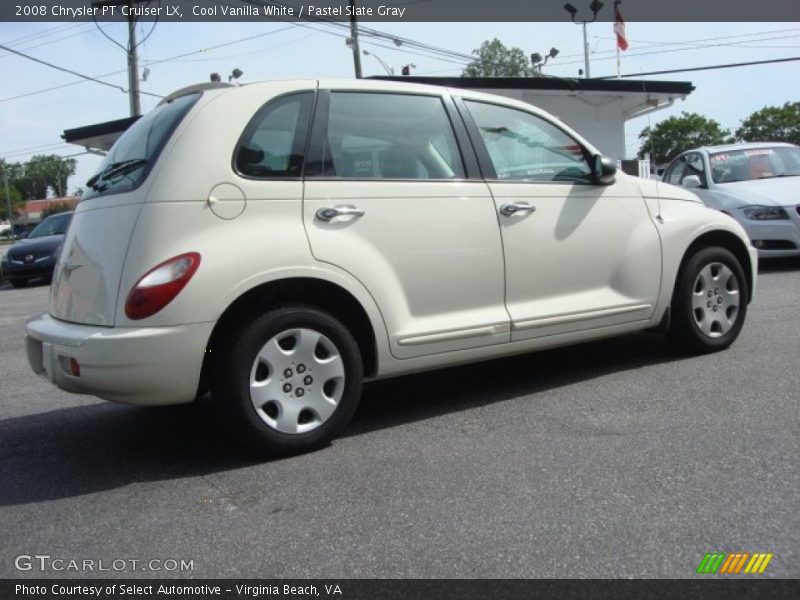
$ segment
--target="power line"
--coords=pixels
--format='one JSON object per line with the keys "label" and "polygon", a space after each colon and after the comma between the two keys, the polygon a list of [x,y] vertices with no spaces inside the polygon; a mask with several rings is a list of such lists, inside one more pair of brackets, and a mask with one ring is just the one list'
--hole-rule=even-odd
{"label": "power line", "polygon": [[[64,67],[59,66],[12,49],[4,45],[0,44],[0,48],[8,51],[30,60],[60,71],[75,75],[87,81],[93,82],[120,90],[124,93],[129,93],[126,89],[121,86],[102,81],[100,79],[88,76]],[[0,99],[0,102],[3,102],[30,94],[25,94],[12,98]],[[146,93],[148,95],[163,98],[163,95],[153,94]],[[64,87],[71,84],[65,84]]]}
{"label": "power line", "polygon": [[[796,61],[800,61],[800,56],[784,58],[734,63],[677,69],[665,70],[649,72],[625,74],[621,75],[622,78],[656,75],[668,74],[697,71],[710,70],[733,68],[747,66],[766,64],[780,63]],[[617,76],[606,76],[595,79],[612,79]]]}
{"label": "power line", "polygon": [[67,24],[62,24],[54,26],[54,27],[41,30],[12,39],[0,42],[7,45],[22,44],[29,42],[34,39],[46,36],[52,34],[58,30],[60,33],[70,29],[79,28],[88,24],[84,23],[69,23]]}
{"label": "power line", "polygon": [[[20,44],[10,44],[6,43],[6,45],[10,45],[16,49],[27,51],[49,45],[68,39],[92,33],[90,29],[85,29],[82,31],[76,31],[60,37],[48,38],[47,41],[41,41],[37,39],[25,41]],[[11,56],[8,52],[4,54],[0,55],[0,58]],[[78,25],[88,25],[85,22]],[[115,25],[113,23],[109,25]],[[32,43],[35,45],[30,45]]]}
{"label": "power line", "polygon": [[[646,45],[646,48],[661,46],[683,46],[690,44],[699,47],[706,47],[725,44],[712,44],[706,45],[702,42],[713,42],[723,40],[767,35],[792,32],[796,33],[800,31],[798,28],[789,28],[787,29],[782,29],[731,35],[721,36],[691,40],[682,40],[671,42],[664,42],[641,40],[628,39],[628,41]],[[766,40],[755,39],[753,40],[743,40],[737,43],[733,43],[730,45],[737,45],[740,43],[745,43],[763,41],[767,41],[776,38],[766,38]],[[577,54],[567,54],[561,55],[561,58],[572,58],[583,57],[583,53]],[[593,55],[606,54],[616,54],[615,50],[610,51],[593,52]],[[598,37],[601,39],[616,40],[616,37]]]}
{"label": "power line", "polygon": [[[223,56],[214,56],[205,58],[189,59],[174,59],[169,62],[203,62],[227,60],[244,56],[249,56],[255,53],[277,49],[306,39],[316,34],[317,30],[310,33],[282,42],[268,46],[262,47],[246,52]],[[144,64],[149,64],[146,60]]]}
{"label": "power line", "polygon": [[56,143],[52,143],[15,149],[10,151],[4,152],[0,152],[0,155],[10,155],[19,154],[23,153],[27,151],[32,151],[43,150],[63,145],[65,145],[65,142],[60,142]]}
{"label": "power line", "polygon": [[[627,54],[624,57],[629,58],[643,56],[655,55],[703,49],[712,47],[737,46],[733,43],[720,43],[716,44],[708,44],[700,46],[696,45],[687,47],[666,49],[656,50],[644,52],[638,52]],[[782,36],[771,38],[764,38],[763,42],[776,39],[783,39],[800,37],[800,35],[794,35],[790,36]],[[575,60],[573,61],[559,62],[558,65],[563,66],[574,64],[579,64],[584,61]],[[601,57],[595,57],[595,60],[601,61],[606,60],[612,60],[615,56],[603,56]],[[602,53],[607,55],[607,52]]]}
{"label": "power line", "polygon": [[68,150],[68,145],[63,143],[50,150],[42,150],[34,152],[30,151],[20,152],[15,152],[2,155],[4,159],[8,159],[14,157],[28,155],[37,155],[44,154],[51,155],[58,151]]}
{"label": "power line", "polygon": [[[287,27],[237,39],[217,45],[188,52],[161,59],[146,62],[145,65],[150,66],[164,63],[201,53],[236,44],[273,34],[293,28],[295,24]],[[52,91],[84,83],[87,80],[84,79],[59,85],[32,91],[5,98],[0,98],[1,103]],[[125,73],[127,70],[119,70],[100,75],[90,80],[99,79]],[[141,92],[144,94],[161,98],[162,95]]]}
{"label": "power line", "polygon": [[77,76],[85,80],[94,82],[106,86],[118,89],[124,93],[128,93],[123,87],[113,84],[91,77],[70,69],[62,67],[34,57],[0,44],[0,48],[12,53],[16,54],[22,57],[57,70]]}
{"label": "power line", "polygon": [[[11,101],[18,99],[40,94],[84,83],[87,81],[82,79],[80,80],[74,81],[67,83],[20,94],[13,96],[4,98],[0,98],[0,103]],[[126,72],[124,69],[117,71],[97,76],[97,78],[102,78],[120,74]]]}
{"label": "power line", "polygon": [[[361,25],[358,26],[361,34],[385,39],[393,42],[397,45],[406,45],[432,53],[459,59],[465,63],[475,60],[474,56],[431,45],[426,43]],[[332,26],[349,31],[349,24],[337,21],[331,18],[323,17],[307,17],[306,20],[316,23]],[[277,0],[237,0],[242,3],[264,6],[268,4],[282,6],[289,6]],[[218,4],[223,3],[230,6],[226,0],[210,0]],[[299,26],[309,27],[311,25],[297,22]],[[289,21],[276,16],[272,18],[279,20]],[[321,30],[326,33],[333,34],[333,32]],[[340,35],[340,37],[351,37],[348,35]]]}
{"label": "power line", "polygon": [[[233,40],[212,46],[191,51],[160,59],[144,62],[145,66],[150,66],[173,61],[193,55],[211,51],[225,47],[270,35],[294,28],[295,24],[266,32]],[[0,98],[1,103],[52,91],[80,84],[85,83],[86,79],[75,81],[59,85],[32,91],[5,98]],[[124,73],[127,70],[118,70],[87,79],[91,81]],[[141,93],[162,99],[163,95],[141,92]]]}

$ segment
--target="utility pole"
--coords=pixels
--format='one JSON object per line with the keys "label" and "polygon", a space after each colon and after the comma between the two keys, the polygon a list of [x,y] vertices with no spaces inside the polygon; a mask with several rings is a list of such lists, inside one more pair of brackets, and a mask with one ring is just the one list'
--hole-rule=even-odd
{"label": "utility pole", "polygon": [[133,15],[133,9],[136,5],[147,3],[151,0],[95,0],[91,3],[93,7],[111,6],[118,7],[126,6],[130,9],[126,18],[128,22],[128,40],[127,47],[123,47],[127,54],[128,78],[128,87],[130,111],[131,116],[137,116],[141,115],[141,105],[139,87],[138,60],[136,33],[137,18]]}
{"label": "utility pole", "polygon": [[354,62],[354,67],[355,77],[360,79],[362,76],[361,60],[358,37],[358,30],[357,21],[355,13],[355,0],[349,0],[350,12],[350,36]]}
{"label": "utility pole", "polygon": [[585,69],[585,77],[590,79],[590,62],[589,57],[590,49],[587,34],[587,22],[583,20],[582,24],[583,28],[583,43],[584,47]]}
{"label": "utility pole", "polygon": [[13,214],[12,210],[10,193],[9,188],[8,177],[6,168],[3,168],[3,174],[5,191],[7,206],[8,216],[8,220],[11,226],[12,236],[13,234]]}
{"label": "utility pole", "polygon": [[[139,90],[138,58],[136,36],[136,21],[133,16],[129,13],[128,20],[128,70],[129,90],[130,110],[131,116],[137,116],[141,115],[141,106]],[[128,5],[132,9],[134,5],[134,0],[129,0]]]}

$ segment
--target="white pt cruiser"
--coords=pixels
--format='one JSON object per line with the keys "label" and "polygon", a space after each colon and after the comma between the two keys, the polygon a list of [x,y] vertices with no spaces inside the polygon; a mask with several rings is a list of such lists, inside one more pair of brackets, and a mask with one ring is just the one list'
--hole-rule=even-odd
{"label": "white pt cruiser", "polygon": [[659,327],[690,353],[726,349],[739,335],[754,288],[757,257],[742,227],[730,217],[705,207],[691,192],[666,184],[627,176],[570,128],[534,106],[486,94],[418,85],[372,81],[307,80],[263,83],[244,86],[204,85],[176,92],[133,125],[112,148],[79,204],[54,273],[48,312],[27,323],[27,353],[31,368],[64,390],[142,406],[187,403],[209,392],[223,420],[252,447],[271,453],[292,453],[322,446],[340,431],[356,410],[364,381]]}

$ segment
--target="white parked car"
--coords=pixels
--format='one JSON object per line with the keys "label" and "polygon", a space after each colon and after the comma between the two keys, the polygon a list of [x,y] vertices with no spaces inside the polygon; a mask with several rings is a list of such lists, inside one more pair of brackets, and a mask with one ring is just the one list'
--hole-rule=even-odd
{"label": "white parked car", "polygon": [[742,224],[762,257],[800,256],[800,147],[785,143],[743,143],[730,145],[698,148],[681,154],[669,165],[664,174],[664,181],[689,188],[708,206],[731,215]]}
{"label": "white parked car", "polygon": [[323,445],[342,429],[356,409],[364,381],[660,327],[692,353],[724,349],[738,337],[754,290],[757,255],[737,221],[707,207],[683,188],[627,176],[580,136],[553,117],[525,103],[468,91],[391,82],[308,80],[177,91],[129,129],[111,150],[78,206],[55,272],[48,313],[27,323],[27,351],[31,368],[62,389],[131,404],[154,405],[190,402],[209,390],[222,418],[249,444],[275,454],[302,451]]}

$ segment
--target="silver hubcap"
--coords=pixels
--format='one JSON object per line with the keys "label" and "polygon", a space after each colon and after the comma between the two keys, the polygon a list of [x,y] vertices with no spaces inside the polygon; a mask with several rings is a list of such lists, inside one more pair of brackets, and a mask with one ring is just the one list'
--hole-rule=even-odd
{"label": "silver hubcap", "polygon": [[270,427],[283,433],[298,434],[313,430],[329,419],[336,409],[344,392],[345,378],[344,363],[336,347],[331,340],[321,333],[310,329],[301,328],[283,331],[268,340],[258,353],[251,368],[250,381],[250,397],[257,414]]}
{"label": "silver hubcap", "polygon": [[738,317],[741,298],[738,281],[735,275],[729,267],[722,263],[715,262],[707,265],[699,272],[694,284],[692,298],[692,305],[695,322],[702,333],[711,338],[717,338],[726,334],[734,325]]}

